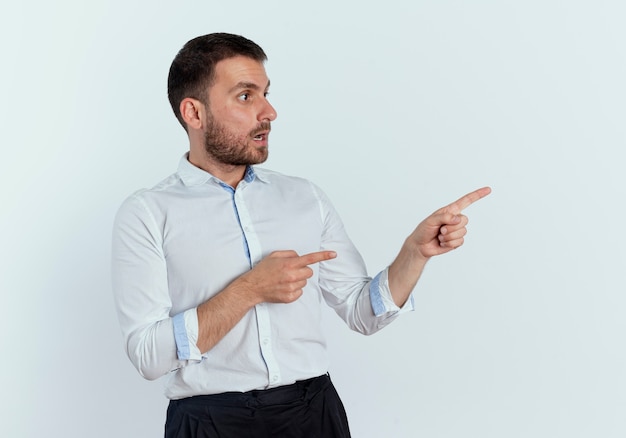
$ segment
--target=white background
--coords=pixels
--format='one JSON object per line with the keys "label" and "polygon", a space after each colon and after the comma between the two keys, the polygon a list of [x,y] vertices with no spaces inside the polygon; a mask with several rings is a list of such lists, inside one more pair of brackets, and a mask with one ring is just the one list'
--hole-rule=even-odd
{"label": "white background", "polygon": [[271,99],[278,110],[267,167],[311,179],[328,191],[373,275],[389,263],[412,228],[433,210],[484,184],[492,186],[494,194],[469,208],[470,234],[463,249],[431,261],[415,293],[416,310],[370,338],[351,333],[337,318],[327,315],[333,362],[330,372],[346,404],[354,437],[626,437],[626,323],[625,186],[622,151],[626,142],[626,7],[622,1],[365,1],[265,2],[45,1],[20,1],[0,6],[0,147],[0,290],[2,295],[0,431],[7,437],[161,437],[166,405],[161,382],[144,382],[125,356],[110,291],[109,246],[112,218],[123,199],[138,188],[151,186],[174,171],[187,146],[186,136],[171,113],[166,96],[166,76],[171,60],[187,39],[220,30],[242,34],[258,42],[268,53],[267,71],[272,81]]}

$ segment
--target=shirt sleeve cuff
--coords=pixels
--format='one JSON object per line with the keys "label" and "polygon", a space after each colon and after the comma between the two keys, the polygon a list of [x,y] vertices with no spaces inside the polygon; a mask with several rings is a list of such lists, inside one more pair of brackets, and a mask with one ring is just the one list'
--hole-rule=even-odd
{"label": "shirt sleeve cuff", "polygon": [[373,311],[376,317],[380,317],[389,314],[399,314],[414,310],[414,301],[412,293],[401,308],[395,304],[391,295],[388,279],[388,267],[373,278],[370,285],[370,298]]}
{"label": "shirt sleeve cuff", "polygon": [[172,319],[175,339],[177,350],[177,355],[179,360],[194,360],[199,361],[202,359],[202,355],[197,346],[198,332],[198,322],[196,309],[194,308],[173,316]]}

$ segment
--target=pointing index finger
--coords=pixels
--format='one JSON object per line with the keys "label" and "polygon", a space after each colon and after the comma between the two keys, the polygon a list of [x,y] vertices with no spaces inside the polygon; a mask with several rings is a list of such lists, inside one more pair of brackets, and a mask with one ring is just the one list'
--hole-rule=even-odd
{"label": "pointing index finger", "polygon": [[475,202],[481,199],[491,193],[491,187],[484,187],[467,194],[456,201],[448,205],[447,208],[452,210],[456,214],[460,213],[463,210]]}
{"label": "pointing index finger", "polygon": [[315,252],[303,255],[299,257],[303,265],[309,265],[317,263],[323,261],[335,258],[337,253],[334,251],[318,251],[320,252]]}

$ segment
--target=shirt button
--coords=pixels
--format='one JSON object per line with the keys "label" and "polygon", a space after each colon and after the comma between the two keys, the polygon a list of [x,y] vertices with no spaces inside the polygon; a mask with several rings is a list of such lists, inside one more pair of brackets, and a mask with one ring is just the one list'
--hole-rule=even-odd
{"label": "shirt button", "polygon": [[264,338],[266,339],[263,339],[263,343],[264,345],[268,345],[270,341],[268,338]]}
{"label": "shirt button", "polygon": [[273,375],[272,377],[272,381],[274,382],[278,381],[278,377],[277,375]]}

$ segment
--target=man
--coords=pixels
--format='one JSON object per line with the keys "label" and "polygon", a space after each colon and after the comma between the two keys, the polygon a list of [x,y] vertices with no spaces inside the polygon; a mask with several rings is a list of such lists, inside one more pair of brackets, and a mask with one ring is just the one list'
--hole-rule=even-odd
{"label": "man", "polygon": [[393,263],[373,278],[368,277],[364,263],[348,237],[334,208],[321,190],[310,182],[252,166],[266,161],[271,124],[277,113],[267,99],[270,82],[263,66],[267,56],[258,45],[238,35],[210,34],[190,40],[175,57],[168,77],[168,95],[175,114],[189,136],[190,150],[181,160],[177,172],[153,188],[135,193],[121,206],[114,225],[112,262],[114,295],[130,361],[146,379],[154,379],[169,374],[165,395],[170,399],[165,430],[165,437],[219,436],[224,437],[349,437],[349,427],[343,407],[327,373],[328,359],[320,317],[322,303],[329,304],[350,328],[367,335],[381,329],[403,312],[412,309],[411,293],[428,259],[461,246],[468,220],[460,211],[490,192],[489,187],[477,190],[432,214],[407,238]]}

